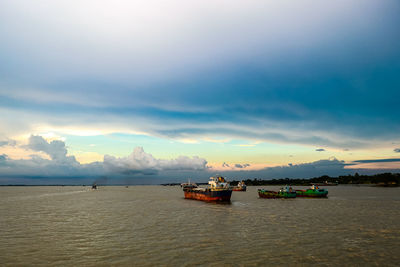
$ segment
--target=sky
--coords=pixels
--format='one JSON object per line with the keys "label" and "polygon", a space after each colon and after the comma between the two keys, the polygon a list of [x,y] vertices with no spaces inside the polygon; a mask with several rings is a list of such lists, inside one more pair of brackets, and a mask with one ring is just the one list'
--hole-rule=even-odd
{"label": "sky", "polygon": [[97,180],[106,183],[154,184],[166,182],[181,182],[191,178],[202,182],[217,173],[232,179],[310,178],[325,175],[337,176],[358,173],[400,172],[400,2],[396,0],[279,1],[259,0],[234,1],[216,0],[121,1],[89,0],[85,1],[3,0],[0,4],[0,184],[70,184],[89,183]]}

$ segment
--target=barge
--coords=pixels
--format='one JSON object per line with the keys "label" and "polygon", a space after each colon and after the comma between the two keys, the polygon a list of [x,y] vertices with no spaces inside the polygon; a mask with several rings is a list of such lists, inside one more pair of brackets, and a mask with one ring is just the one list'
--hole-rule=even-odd
{"label": "barge", "polygon": [[324,189],[320,189],[317,185],[312,185],[309,189],[305,190],[296,190],[296,193],[297,197],[311,197],[316,198],[314,197],[320,198],[327,197],[328,193],[328,190]]}
{"label": "barge", "polygon": [[282,188],[278,191],[279,192],[262,189],[258,189],[258,194],[260,198],[296,198],[296,191],[291,188],[293,187],[287,186],[283,188]]}

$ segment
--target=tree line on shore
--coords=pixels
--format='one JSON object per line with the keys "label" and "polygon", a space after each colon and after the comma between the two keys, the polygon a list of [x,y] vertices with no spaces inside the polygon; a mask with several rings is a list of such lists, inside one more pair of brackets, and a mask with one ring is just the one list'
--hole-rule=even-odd
{"label": "tree line on shore", "polygon": [[[354,175],[350,175],[334,177],[331,177],[327,175],[306,179],[294,179],[286,178],[267,180],[258,179],[256,178],[252,180],[250,179],[243,180],[246,185],[252,185],[256,186],[263,185],[287,185],[285,184],[293,185],[306,186],[312,184],[364,184],[373,184],[381,186],[400,186],[400,173],[384,173],[372,175],[362,175],[355,173]],[[233,180],[230,184],[235,186],[240,181]]]}

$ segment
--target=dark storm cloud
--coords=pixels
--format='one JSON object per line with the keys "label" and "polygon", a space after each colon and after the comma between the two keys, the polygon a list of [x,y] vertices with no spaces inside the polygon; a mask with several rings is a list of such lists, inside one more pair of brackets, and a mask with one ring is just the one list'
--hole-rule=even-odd
{"label": "dark storm cloud", "polygon": [[400,162],[400,158],[389,158],[385,159],[379,159],[363,160],[359,160],[353,162],[357,163],[373,163],[390,162]]}
{"label": "dark storm cloud", "polygon": [[250,164],[235,164],[235,166],[234,164],[235,168],[237,168],[242,169],[250,166]]}

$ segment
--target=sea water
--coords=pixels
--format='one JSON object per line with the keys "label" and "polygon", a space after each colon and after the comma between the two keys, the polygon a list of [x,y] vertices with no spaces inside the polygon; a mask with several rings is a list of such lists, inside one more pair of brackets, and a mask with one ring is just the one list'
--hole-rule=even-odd
{"label": "sea water", "polygon": [[387,188],[363,186],[338,186],[325,188],[329,190],[328,199],[259,199],[257,189],[279,190],[273,186],[256,187],[248,186],[246,192],[233,192],[230,204],[218,204],[184,199],[182,189],[178,186],[102,186],[97,190],[92,190],[88,187],[74,186],[42,186],[0,187],[0,266],[20,266],[24,265],[49,266],[153,266],[157,265],[168,266],[270,266],[274,265],[307,266],[400,266],[400,188]]}

